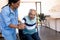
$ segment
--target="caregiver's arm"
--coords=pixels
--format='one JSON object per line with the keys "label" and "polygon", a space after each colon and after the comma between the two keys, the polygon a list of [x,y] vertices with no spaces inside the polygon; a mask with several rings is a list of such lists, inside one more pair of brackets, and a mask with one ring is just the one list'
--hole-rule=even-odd
{"label": "caregiver's arm", "polygon": [[10,23],[9,27],[14,28],[18,28],[20,26],[18,26],[11,24]]}

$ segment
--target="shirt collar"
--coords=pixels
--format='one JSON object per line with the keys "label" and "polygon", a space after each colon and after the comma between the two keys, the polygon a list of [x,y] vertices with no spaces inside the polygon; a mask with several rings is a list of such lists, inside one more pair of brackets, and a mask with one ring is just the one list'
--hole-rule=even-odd
{"label": "shirt collar", "polygon": [[[10,12],[14,14],[15,12],[15,10],[13,10],[9,7]],[[8,6],[9,6],[9,5],[8,4]]]}
{"label": "shirt collar", "polygon": [[10,11],[13,13],[16,13],[11,9],[10,7]]}
{"label": "shirt collar", "polygon": [[31,21],[37,20],[36,19],[36,15],[35,18],[31,20],[29,16],[28,15],[28,19]]}

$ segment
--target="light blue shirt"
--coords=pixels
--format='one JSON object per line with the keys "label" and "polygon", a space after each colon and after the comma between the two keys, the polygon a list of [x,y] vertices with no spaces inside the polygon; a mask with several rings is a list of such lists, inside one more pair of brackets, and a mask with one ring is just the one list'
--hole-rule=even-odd
{"label": "light blue shirt", "polygon": [[12,24],[17,25],[18,23],[18,12],[16,8],[14,11],[8,6],[10,5],[4,7],[4,9],[3,7],[1,12],[3,23],[2,30],[2,34],[5,38],[7,35],[14,34],[16,34],[16,30],[14,28],[10,28],[9,25]]}
{"label": "light blue shirt", "polygon": [[22,19],[25,20],[26,27],[23,31],[24,34],[33,34],[37,32],[36,23],[36,17],[32,20],[30,20],[29,16],[27,16],[24,18]]}
{"label": "light blue shirt", "polygon": [[0,34],[2,30],[2,23],[1,12],[0,14]]}

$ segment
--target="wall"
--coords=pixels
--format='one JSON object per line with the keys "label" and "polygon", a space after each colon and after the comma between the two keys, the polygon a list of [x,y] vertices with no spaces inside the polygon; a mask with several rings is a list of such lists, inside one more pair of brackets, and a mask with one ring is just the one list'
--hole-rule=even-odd
{"label": "wall", "polygon": [[[48,19],[49,24],[51,24],[49,26],[52,29],[56,30],[55,30],[60,32],[60,0],[53,0],[52,1],[51,0],[49,1],[49,0],[46,0],[46,2],[44,0],[45,6],[43,5],[42,9],[43,8],[42,10],[45,10],[41,12],[44,12],[45,15],[50,15],[51,17],[50,19]],[[43,8],[43,7],[45,7]],[[45,8],[45,9],[44,8]]]}
{"label": "wall", "polygon": [[0,11],[1,13],[1,8],[5,5],[7,4],[7,0],[0,0]]}

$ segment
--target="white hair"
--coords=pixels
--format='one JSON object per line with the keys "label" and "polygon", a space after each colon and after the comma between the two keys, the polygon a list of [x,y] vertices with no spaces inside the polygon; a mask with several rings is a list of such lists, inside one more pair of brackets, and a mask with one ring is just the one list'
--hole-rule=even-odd
{"label": "white hair", "polygon": [[29,12],[30,14],[33,10],[34,11],[37,13],[35,9],[30,9]]}

